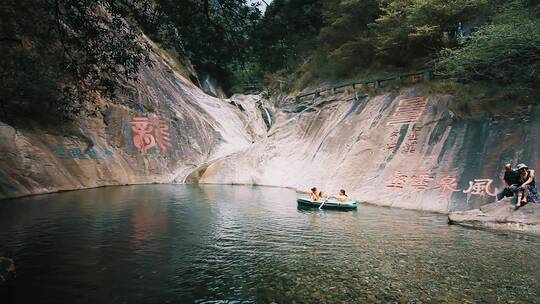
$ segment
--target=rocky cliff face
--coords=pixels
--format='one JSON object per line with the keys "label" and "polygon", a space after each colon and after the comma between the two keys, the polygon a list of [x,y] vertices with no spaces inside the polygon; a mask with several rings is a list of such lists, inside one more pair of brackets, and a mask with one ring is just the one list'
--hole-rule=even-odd
{"label": "rocky cliff face", "polygon": [[126,84],[120,95],[120,100],[114,103],[102,101],[97,107],[97,115],[76,120],[69,128],[30,130],[16,129],[0,121],[0,199],[25,195],[110,185],[149,183],[183,182],[186,176],[196,168],[208,162],[244,149],[266,133],[265,125],[253,98],[247,97],[237,100],[218,99],[207,95],[176,72],[173,60],[161,53],[153,55],[154,65],[142,69],[139,83]]}
{"label": "rocky cliff face", "polygon": [[344,93],[328,96],[305,102],[289,104],[275,113],[275,122],[265,139],[252,145],[245,151],[219,160],[203,168],[194,174],[201,183],[251,184],[290,187],[305,190],[315,186],[328,193],[335,193],[342,187],[355,199],[381,205],[444,212],[473,209],[495,200],[494,195],[503,185],[502,168],[506,162],[523,162],[534,168],[540,168],[539,150],[540,146],[540,121],[531,119],[540,115],[539,109],[531,107],[525,109],[520,117],[504,120],[487,117],[462,119],[458,118],[449,110],[450,96],[425,96],[417,86],[394,93],[357,100],[352,96]]}
{"label": "rocky cliff face", "polygon": [[[95,116],[78,119],[70,128],[35,130],[16,129],[0,122],[0,199],[25,195],[110,185],[181,182],[268,185],[306,190],[315,186],[331,195],[343,187],[356,200],[387,206],[443,212],[470,210],[495,201],[494,195],[502,185],[502,168],[505,163],[525,163],[540,170],[540,119],[540,107],[526,107],[519,116],[502,119],[485,116],[476,118],[458,118],[449,109],[452,96],[423,94],[421,85],[378,96],[358,98],[350,94],[341,93],[298,102],[290,101],[276,109],[256,96],[234,96],[230,100],[210,97],[177,73],[172,59],[161,51],[153,56],[155,65],[143,69],[138,83],[126,84],[118,102],[100,102]],[[508,215],[515,221],[527,226],[539,222]],[[538,211],[531,216],[538,218]],[[498,214],[490,208],[490,214]]]}

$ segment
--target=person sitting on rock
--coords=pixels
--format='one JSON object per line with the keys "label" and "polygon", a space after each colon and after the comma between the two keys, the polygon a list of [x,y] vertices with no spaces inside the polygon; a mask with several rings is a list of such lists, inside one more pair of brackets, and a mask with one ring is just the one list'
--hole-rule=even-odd
{"label": "person sitting on rock", "polygon": [[520,174],[520,181],[522,182],[518,190],[518,200],[516,205],[516,209],[528,203],[529,201],[535,203],[540,203],[540,195],[537,190],[535,183],[535,172],[533,169],[529,169],[527,165],[523,164],[520,164],[516,167]]}
{"label": "person sitting on rock", "polygon": [[309,196],[310,200],[315,201],[319,200],[320,198],[318,191],[317,193],[317,189],[318,188],[314,187],[312,188],[311,189],[311,193],[310,191]]}
{"label": "person sitting on rock", "polygon": [[501,192],[497,194],[497,200],[500,200],[505,197],[512,197],[517,190],[520,184],[521,184],[520,179],[520,173],[516,170],[513,169],[512,164],[509,163],[504,166],[505,171],[504,176],[504,180],[506,184],[506,186]]}

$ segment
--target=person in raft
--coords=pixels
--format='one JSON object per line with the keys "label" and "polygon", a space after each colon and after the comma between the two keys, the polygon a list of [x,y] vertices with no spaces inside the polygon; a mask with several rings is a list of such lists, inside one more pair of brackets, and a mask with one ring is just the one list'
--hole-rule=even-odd
{"label": "person in raft", "polygon": [[323,192],[317,192],[317,188],[316,187],[312,187],[314,188],[311,188],[311,193],[310,191],[309,196],[310,200],[315,201],[319,200],[320,199],[322,198],[319,195],[319,193],[323,194],[321,193]]}
{"label": "person in raft", "polygon": [[340,202],[345,202],[349,200],[348,196],[347,195],[345,190],[343,189],[341,189],[339,195],[336,196],[337,200]]}
{"label": "person in raft", "polygon": [[536,203],[540,203],[540,195],[537,190],[535,183],[535,172],[533,169],[529,169],[527,165],[523,164],[520,164],[516,167],[520,174],[520,180],[521,184],[517,192],[517,199],[516,209],[530,202]]}

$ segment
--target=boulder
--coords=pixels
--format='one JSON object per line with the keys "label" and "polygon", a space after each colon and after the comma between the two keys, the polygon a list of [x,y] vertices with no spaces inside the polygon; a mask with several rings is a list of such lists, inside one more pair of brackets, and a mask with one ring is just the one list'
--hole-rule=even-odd
{"label": "boulder", "polygon": [[15,264],[13,260],[5,257],[0,257],[0,303],[15,303],[14,296],[14,291],[13,282],[15,278]]}
{"label": "boulder", "polygon": [[501,201],[499,202],[485,205],[478,209],[463,211],[451,212],[448,217],[449,223],[474,228],[492,229],[516,232],[527,234],[540,236],[540,204],[530,203],[516,210],[512,204],[508,201]]}
{"label": "boulder", "polygon": [[14,261],[11,259],[3,257],[0,257],[0,286],[6,284],[15,278],[15,272],[16,270]]}

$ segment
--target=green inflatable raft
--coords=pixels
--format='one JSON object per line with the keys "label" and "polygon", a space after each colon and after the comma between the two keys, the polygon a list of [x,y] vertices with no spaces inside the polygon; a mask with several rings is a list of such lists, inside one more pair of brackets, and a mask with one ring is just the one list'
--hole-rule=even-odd
{"label": "green inflatable raft", "polygon": [[322,205],[322,209],[345,210],[353,210],[357,209],[357,204],[355,200],[350,200],[343,202],[338,201],[337,199],[331,198],[327,200],[319,200],[315,201],[311,200],[307,197],[300,197],[297,199],[298,207],[314,208],[318,208]]}

